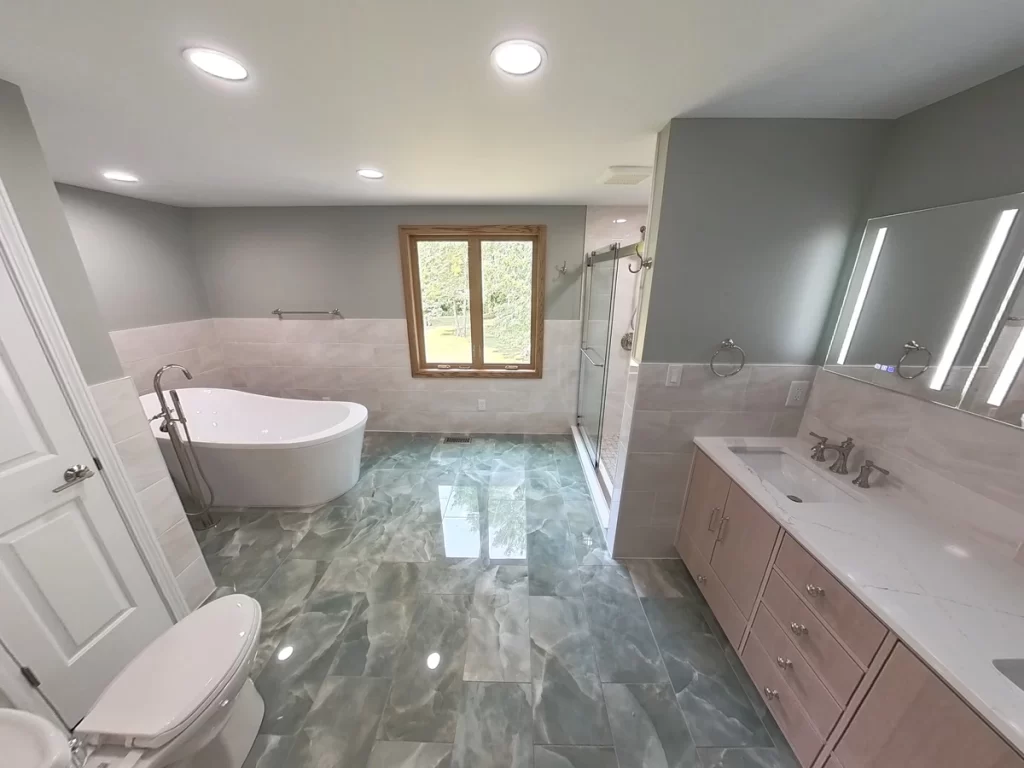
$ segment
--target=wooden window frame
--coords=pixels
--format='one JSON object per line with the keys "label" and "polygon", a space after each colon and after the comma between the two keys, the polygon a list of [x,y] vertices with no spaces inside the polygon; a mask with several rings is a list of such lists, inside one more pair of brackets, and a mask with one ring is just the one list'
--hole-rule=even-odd
{"label": "wooden window frame", "polygon": [[[468,226],[423,225],[399,227],[400,250],[409,341],[411,369],[413,377],[445,378],[541,378],[543,363],[545,269],[546,259],[546,225],[502,225]],[[531,320],[531,357],[530,362],[516,365],[484,362],[483,308],[481,257],[481,241],[530,239],[533,243],[533,274]],[[469,279],[472,362],[468,364],[451,363],[447,364],[426,362],[424,329],[416,243],[422,240],[468,240],[468,275]]]}

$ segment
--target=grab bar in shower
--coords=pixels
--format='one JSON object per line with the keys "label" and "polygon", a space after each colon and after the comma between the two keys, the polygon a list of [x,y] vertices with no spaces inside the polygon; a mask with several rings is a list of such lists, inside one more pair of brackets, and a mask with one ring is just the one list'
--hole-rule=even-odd
{"label": "grab bar in shower", "polygon": [[294,315],[298,314],[307,315],[332,315],[342,319],[342,315],[339,309],[335,308],[330,310],[285,310],[277,309],[273,310],[271,314],[275,315],[282,320],[284,315]]}

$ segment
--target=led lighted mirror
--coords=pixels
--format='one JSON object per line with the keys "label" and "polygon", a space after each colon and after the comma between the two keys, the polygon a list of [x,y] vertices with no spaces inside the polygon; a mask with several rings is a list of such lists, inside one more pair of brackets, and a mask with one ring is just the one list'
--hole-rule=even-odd
{"label": "led lighted mirror", "polygon": [[868,219],[833,333],[825,368],[879,386],[972,412],[1021,428],[1024,415],[1024,254],[1023,194]]}

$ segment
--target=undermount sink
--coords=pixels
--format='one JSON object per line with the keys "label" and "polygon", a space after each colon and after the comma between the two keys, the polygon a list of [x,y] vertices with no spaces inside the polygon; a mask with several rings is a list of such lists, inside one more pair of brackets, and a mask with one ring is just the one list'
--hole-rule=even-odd
{"label": "undermount sink", "polygon": [[66,736],[54,725],[41,717],[28,712],[10,709],[0,709],[0,744],[4,755],[3,766],[11,768],[66,768],[70,763],[71,756]]}
{"label": "undermount sink", "polygon": [[1020,689],[1024,690],[1024,659],[996,659],[992,661],[995,668]]}
{"label": "undermount sink", "polygon": [[765,481],[794,502],[814,503],[845,502],[857,501],[856,497],[808,468],[784,451],[776,449],[755,449],[733,448],[733,452]]}

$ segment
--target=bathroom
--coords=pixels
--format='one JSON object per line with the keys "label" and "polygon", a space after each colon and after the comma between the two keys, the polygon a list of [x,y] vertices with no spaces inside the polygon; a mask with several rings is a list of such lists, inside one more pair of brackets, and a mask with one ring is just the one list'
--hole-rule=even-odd
{"label": "bathroom", "polygon": [[[6,8],[0,59],[0,689],[0,745],[14,768],[373,766],[776,768],[1024,765],[1024,450],[1024,219],[1023,19],[1009,3],[945,4],[893,14],[877,1],[820,8],[774,1],[756,26],[739,2],[708,10],[644,2],[601,18],[575,0],[562,7],[411,6],[290,9],[260,2],[258,17],[225,6]],[[625,21],[643,27],[643,45],[622,46]]]}

